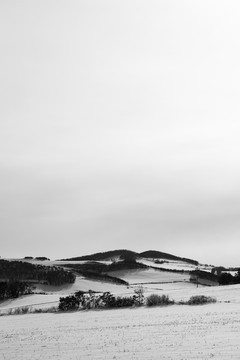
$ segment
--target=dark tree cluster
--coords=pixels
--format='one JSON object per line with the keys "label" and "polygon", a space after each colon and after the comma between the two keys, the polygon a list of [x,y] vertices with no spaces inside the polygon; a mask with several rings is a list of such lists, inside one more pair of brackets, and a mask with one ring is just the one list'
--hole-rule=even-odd
{"label": "dark tree cluster", "polygon": [[223,272],[219,275],[219,284],[222,285],[227,285],[240,284],[240,269],[236,274],[235,276],[231,275],[231,273]]}
{"label": "dark tree cluster", "polygon": [[0,260],[0,277],[2,281],[27,281],[46,282],[51,285],[61,285],[67,283],[74,283],[75,279],[75,275],[71,272],[63,269],[59,267],[53,266],[54,267],[33,264],[26,262],[18,261],[14,261]]}
{"label": "dark tree cluster", "polygon": [[129,307],[136,306],[141,306],[144,302],[144,298],[143,294],[136,293],[135,295],[128,297],[116,297],[109,292],[106,292],[100,295],[98,295],[91,291],[89,293],[85,293],[81,292],[77,292],[73,295],[65,297],[61,297],[59,301],[59,307],[58,307],[60,311],[74,311],[82,309],[83,310],[88,309],[111,308]]}
{"label": "dark tree cluster", "polygon": [[8,281],[10,282],[5,281],[4,282],[0,282],[0,300],[4,300],[10,298],[16,298],[22,295],[31,294],[32,292],[31,288],[28,283],[24,282],[14,281]]}
{"label": "dark tree cluster", "polygon": [[190,272],[192,274],[199,277],[199,278],[209,280],[214,282],[218,282],[219,280],[218,276],[210,272],[205,271],[201,270],[194,270]]}

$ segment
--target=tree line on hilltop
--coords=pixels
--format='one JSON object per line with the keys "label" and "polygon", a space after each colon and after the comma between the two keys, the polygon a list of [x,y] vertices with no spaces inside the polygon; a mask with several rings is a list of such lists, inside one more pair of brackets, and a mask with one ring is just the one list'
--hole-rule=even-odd
{"label": "tree line on hilltop", "polygon": [[55,266],[45,266],[37,264],[32,264],[27,262],[19,261],[9,261],[0,259],[0,281],[22,281],[41,282],[45,282],[50,285],[61,285],[67,283],[74,283],[75,279],[75,275],[71,272]]}

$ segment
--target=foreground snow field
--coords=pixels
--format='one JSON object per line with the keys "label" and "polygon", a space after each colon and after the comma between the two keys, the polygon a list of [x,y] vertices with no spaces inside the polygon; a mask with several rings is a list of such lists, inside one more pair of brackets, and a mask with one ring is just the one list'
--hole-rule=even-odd
{"label": "foreground snow field", "polygon": [[26,360],[47,359],[140,359],[162,359],[183,360],[197,359],[201,360],[208,359],[228,360],[233,359],[239,360],[240,348],[239,340],[240,326],[240,303],[219,303],[210,305],[198,306],[175,305],[167,307],[126,309],[94,311],[85,311],[72,313],[54,314],[35,314],[0,317],[0,349],[1,359],[22,359]]}
{"label": "foreground snow field", "polygon": [[187,301],[192,295],[205,295],[217,298],[217,303],[209,305],[197,306],[178,305],[150,308],[144,307],[127,309],[82,311],[71,313],[53,313],[6,316],[0,316],[0,359],[7,360],[68,359],[125,359],[196,360],[215,359],[219,360],[240,359],[239,335],[240,331],[240,285],[207,287],[195,284],[189,281],[189,274],[183,273],[161,272],[152,268],[116,272],[115,275],[119,276],[129,282],[129,286],[93,280],[78,276],[74,284],[65,285],[57,287],[42,285],[38,285],[36,289],[38,293],[4,301],[0,305],[0,315],[8,312],[12,309],[28,306],[30,309],[47,308],[58,305],[59,297],[68,295],[80,290],[109,291],[116,295],[133,295],[135,288],[142,284],[145,297],[152,293],[165,294],[177,302],[182,300]]}

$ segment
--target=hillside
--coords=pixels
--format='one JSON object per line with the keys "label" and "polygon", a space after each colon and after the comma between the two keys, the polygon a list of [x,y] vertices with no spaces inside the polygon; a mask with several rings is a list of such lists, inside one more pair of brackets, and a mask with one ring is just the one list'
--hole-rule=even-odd
{"label": "hillside", "polygon": [[139,259],[143,258],[150,259],[161,259],[181,261],[195,265],[198,265],[198,261],[186,258],[184,258],[170,254],[158,251],[153,250],[149,250],[144,252],[139,253],[132,251],[124,249],[120,249],[118,250],[114,250],[105,252],[101,252],[87,255],[78,257],[75,257],[57,260],[60,261],[110,261],[114,259],[118,259],[123,260],[126,258],[132,258]]}
{"label": "hillside", "polygon": [[[167,293],[175,299],[181,299],[186,297],[198,289],[205,292],[209,290],[205,283],[208,273],[203,280],[198,272],[198,286],[192,277],[194,276],[193,270],[196,270],[196,262],[198,265],[198,271],[212,272],[213,266],[207,265],[199,264],[194,260],[187,259],[170,254],[151,250],[139,253],[127,250],[114,250],[69,259],[52,261],[48,260],[24,259],[12,260],[10,261],[2,260],[2,271],[7,263],[8,268],[1,272],[5,278],[14,277],[21,281],[25,279],[31,280],[35,282],[34,294],[22,296],[17,299],[4,296],[4,300],[0,305],[0,314],[9,310],[23,306],[30,306],[37,309],[44,308],[51,306],[57,306],[60,297],[71,295],[78,291],[88,292],[89,290],[100,293],[108,291],[119,296],[131,296],[138,287],[142,286],[146,296],[155,293]],[[59,270],[64,274],[73,274],[76,279],[74,283],[72,282],[59,284]],[[55,273],[56,279],[52,282],[48,277],[51,272]],[[35,281],[37,276],[38,284]]]}
{"label": "hillside", "polygon": [[129,250],[123,249],[119,249],[121,250],[106,251],[108,252],[101,252],[83,256],[70,258],[64,259],[60,259],[59,261],[106,261],[110,261],[113,259],[120,258],[118,259],[123,259],[127,256],[137,257],[140,255],[137,253]]}

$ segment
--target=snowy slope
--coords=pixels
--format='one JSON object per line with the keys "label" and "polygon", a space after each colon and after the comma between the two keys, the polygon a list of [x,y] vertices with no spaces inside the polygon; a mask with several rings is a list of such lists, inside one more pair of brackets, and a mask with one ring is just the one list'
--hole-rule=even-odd
{"label": "snowy slope", "polygon": [[[3,359],[33,360],[46,359],[66,360],[95,359],[101,360],[105,359],[138,360],[146,359],[151,360],[201,360],[206,359],[229,360],[239,360],[240,347],[239,343],[240,323],[239,319],[240,309],[240,303],[219,303],[205,306],[184,306],[176,305],[168,307],[127,309],[100,311],[87,311],[74,313],[56,314],[42,314],[11,316],[2,317],[0,323],[0,352]],[[239,289],[234,295],[240,296]]]}

